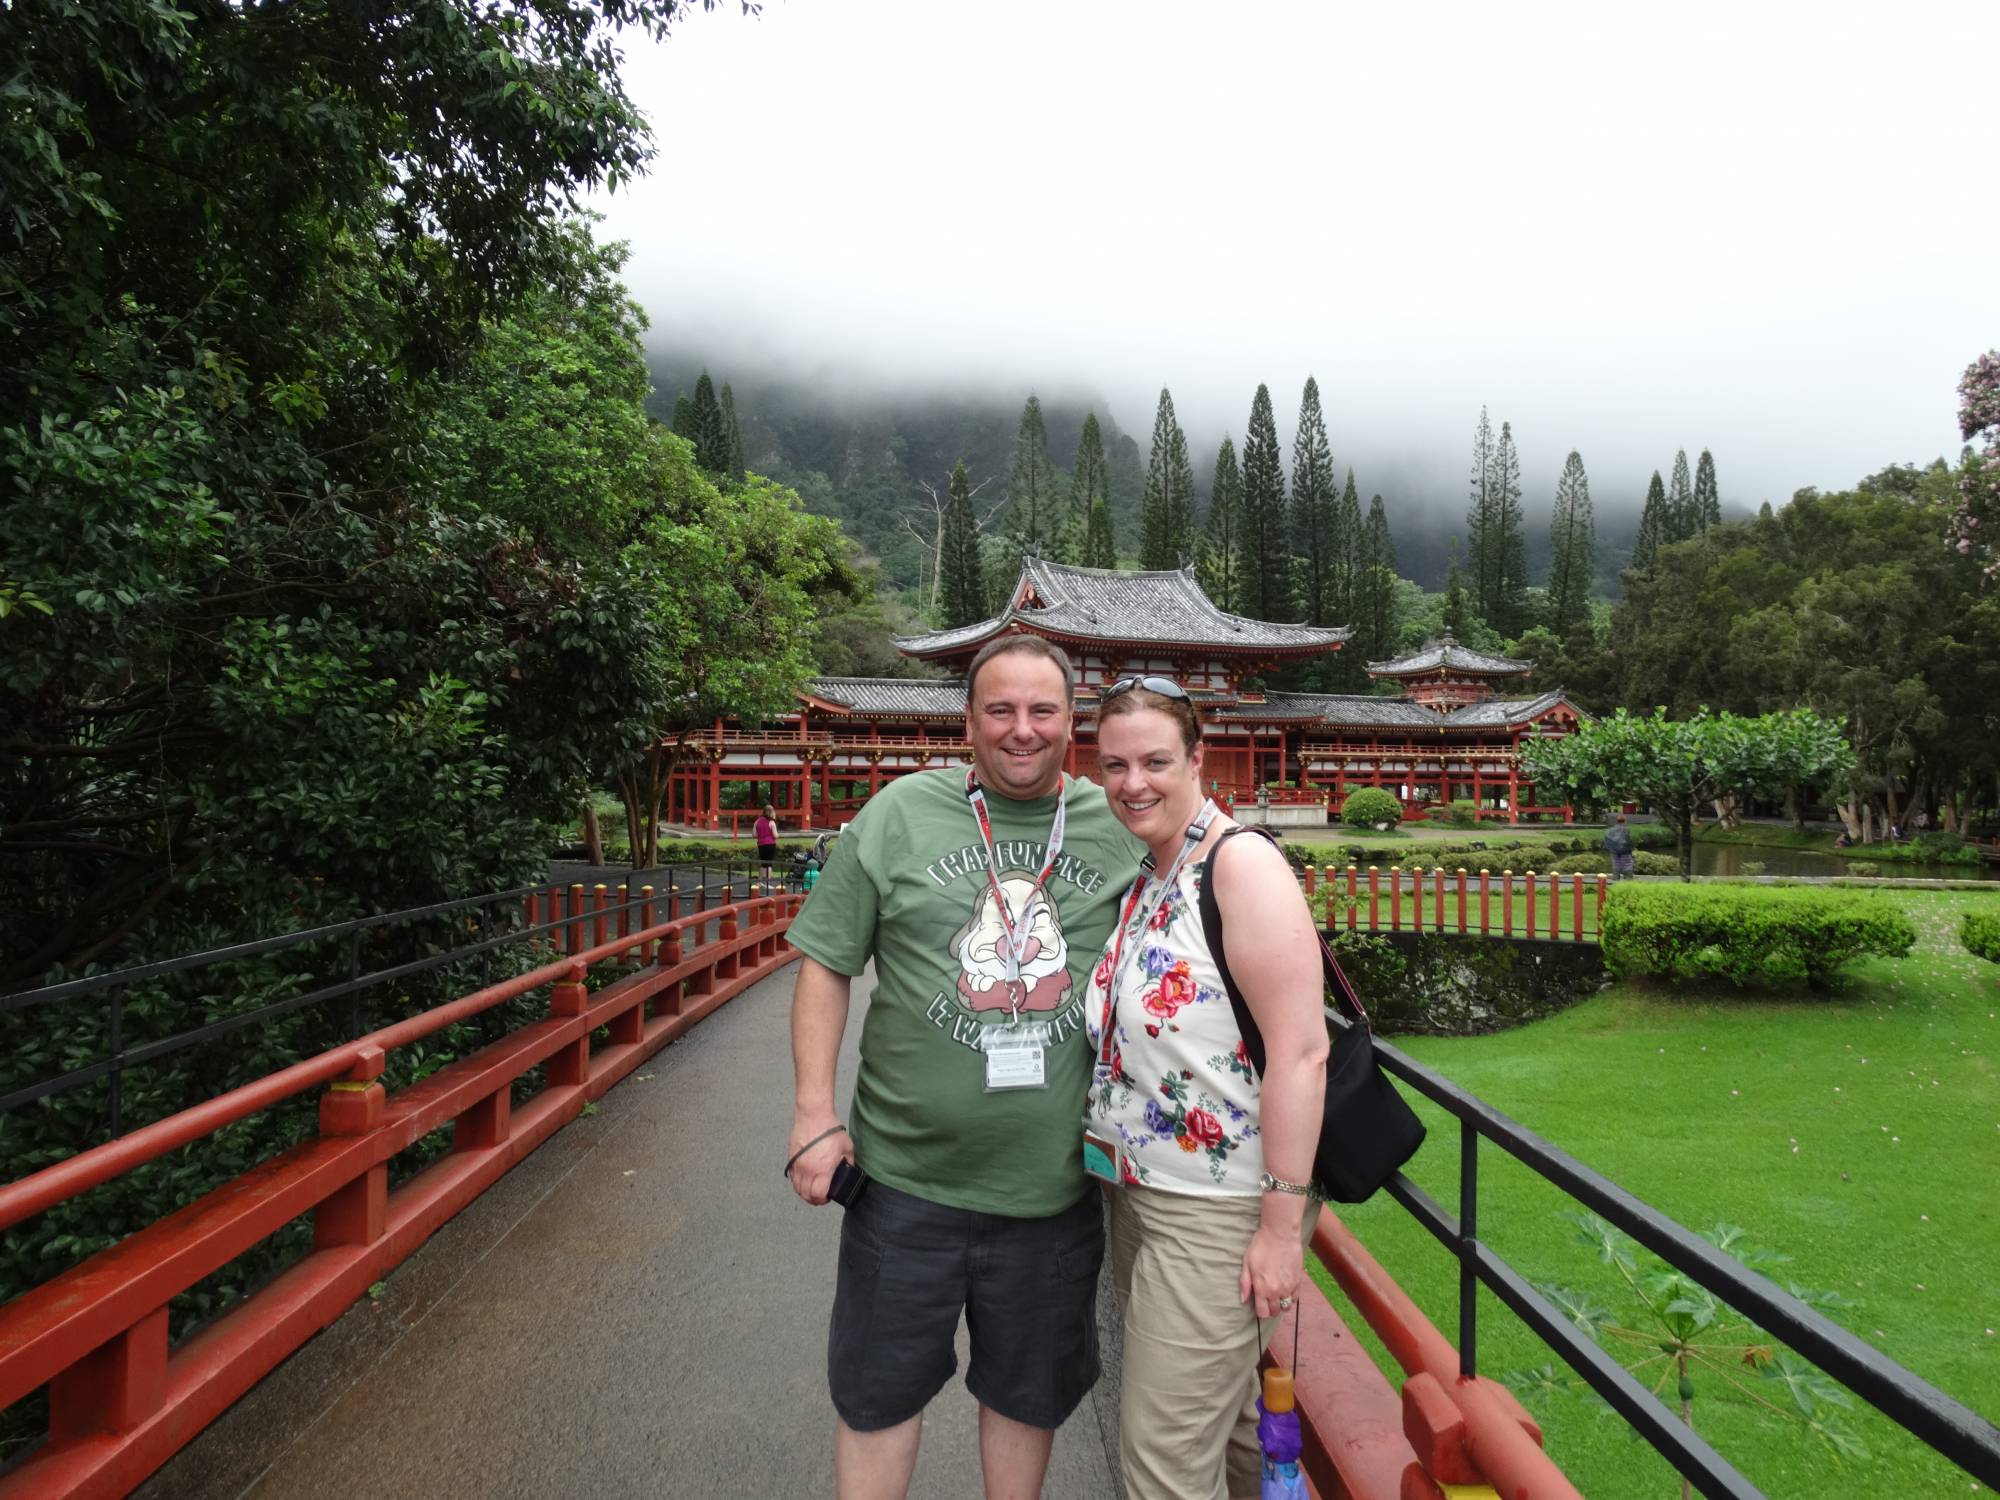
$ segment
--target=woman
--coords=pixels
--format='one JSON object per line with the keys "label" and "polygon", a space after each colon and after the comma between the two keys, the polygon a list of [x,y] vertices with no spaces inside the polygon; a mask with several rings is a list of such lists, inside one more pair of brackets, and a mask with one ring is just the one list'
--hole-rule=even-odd
{"label": "woman", "polygon": [[1607,829],[1603,839],[1603,846],[1610,857],[1612,872],[1616,879],[1629,878],[1634,872],[1634,842],[1625,812],[1621,811],[1615,815],[1615,820]]}
{"label": "woman", "polygon": [[[1257,1494],[1256,1365],[1274,1321],[1303,1285],[1303,1249],[1319,1207],[1307,1190],[1320,1124],[1327,1049],[1317,938],[1300,889],[1285,859],[1264,838],[1228,836],[1238,827],[1202,794],[1201,718],[1186,691],[1168,678],[1120,680],[1101,696],[1097,748],[1103,783],[1115,816],[1151,850],[1151,867],[1134,885],[1084,1002],[1098,1065],[1085,1115],[1086,1161],[1114,1159],[1111,1220],[1114,1280],[1124,1325],[1120,1454],[1131,1500]],[[1267,1067],[1260,1081],[1250,1062],[1227,992],[1232,979],[1265,1041]],[[1205,934],[1199,897],[1204,880],[1214,882],[1224,952],[1214,953]]]}
{"label": "woman", "polygon": [[774,806],[767,802],[752,827],[759,861],[763,864],[763,873],[768,879],[777,856],[777,829]]}

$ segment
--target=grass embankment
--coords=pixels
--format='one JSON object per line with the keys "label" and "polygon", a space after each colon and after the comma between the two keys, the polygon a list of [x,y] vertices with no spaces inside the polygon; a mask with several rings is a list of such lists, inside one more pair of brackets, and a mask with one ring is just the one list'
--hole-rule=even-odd
{"label": "grass embankment", "polygon": [[[1856,963],[1830,993],[1756,997],[1732,990],[1621,983],[1560,1016],[1507,1033],[1469,1039],[1409,1038],[1402,1047],[1691,1229],[1726,1221],[1744,1227],[1751,1242],[1792,1256],[1773,1278],[1843,1294],[1857,1305],[1832,1316],[1904,1365],[1988,1417],[2000,1414],[2000,1132],[2000,971],[1968,955],[1956,941],[1962,911],[2000,908],[2000,896],[1902,891],[1891,894],[1920,928],[1911,957]],[[1920,1500],[1982,1491],[1963,1473],[1859,1403],[1843,1416],[1874,1456],[1836,1464],[1809,1435],[1725,1396],[1713,1376],[1697,1376],[1696,1427],[1774,1500],[1865,1494]],[[1482,1154],[1480,1235],[1529,1279],[1585,1289],[1629,1321],[1633,1304],[1557,1214],[1568,1200],[1491,1146]],[[1583,1396],[1528,1396],[1550,1451],[1585,1494],[1623,1500],[1678,1497],[1679,1484],[1664,1462]],[[1442,1331],[1456,1338],[1456,1263],[1388,1197],[1343,1215]],[[1493,1297],[1481,1292],[1480,1368],[1497,1377],[1553,1358]],[[1410,1174],[1449,1208],[1457,1203],[1457,1129],[1442,1113],[1415,1099],[1432,1133]],[[1333,1300],[1398,1384],[1401,1377],[1336,1291]]]}

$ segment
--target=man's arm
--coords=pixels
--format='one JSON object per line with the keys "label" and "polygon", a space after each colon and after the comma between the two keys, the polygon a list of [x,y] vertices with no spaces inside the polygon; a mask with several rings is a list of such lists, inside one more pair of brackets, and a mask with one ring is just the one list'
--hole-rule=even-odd
{"label": "man's arm", "polygon": [[810,1204],[825,1204],[833,1171],[840,1160],[854,1160],[853,1141],[840,1125],[834,1106],[835,1073],[849,1008],[850,978],[804,956],[795,987],[792,1014],[792,1036],[795,1077],[794,1121],[787,1147],[788,1157],[824,1131],[834,1131],[797,1158],[788,1174],[796,1192]]}

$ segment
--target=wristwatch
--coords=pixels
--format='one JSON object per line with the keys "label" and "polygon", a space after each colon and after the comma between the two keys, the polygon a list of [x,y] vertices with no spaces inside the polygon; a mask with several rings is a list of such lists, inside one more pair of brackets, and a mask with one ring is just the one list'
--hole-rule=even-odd
{"label": "wristwatch", "polygon": [[1310,1185],[1289,1182],[1275,1177],[1267,1171],[1263,1175],[1260,1186],[1262,1191],[1286,1193],[1301,1196],[1310,1196]]}

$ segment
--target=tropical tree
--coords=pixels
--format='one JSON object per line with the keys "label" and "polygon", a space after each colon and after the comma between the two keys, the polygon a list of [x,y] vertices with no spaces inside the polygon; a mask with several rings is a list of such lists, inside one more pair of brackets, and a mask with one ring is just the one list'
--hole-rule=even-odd
{"label": "tropical tree", "polygon": [[726,477],[731,461],[728,421],[709,373],[704,369],[697,380],[692,402],[692,421],[696,460],[702,468],[719,477]]}
{"label": "tropical tree", "polygon": [[745,464],[742,435],[732,388],[726,381],[721,388],[720,401],[722,418],[724,462],[722,472],[725,482],[733,485],[741,480]]}
{"label": "tropical tree", "polygon": [[985,617],[985,591],[980,560],[979,535],[972,508],[970,482],[962,459],[958,460],[951,474],[941,536],[939,612],[946,629],[977,623]]}
{"label": "tropical tree", "polygon": [[1056,472],[1049,458],[1043,409],[1036,394],[1030,393],[1024,404],[1017,431],[1007,482],[1007,524],[990,593],[996,599],[1012,587],[1019,578],[1022,559],[1029,554],[1053,556],[1060,519],[1056,489]]}
{"label": "tropical tree", "polygon": [[1958,476],[1958,493],[1951,511],[1950,539],[1959,554],[1979,560],[1989,580],[2000,576],[2000,544],[1995,544],[1994,529],[2000,522],[2000,350],[1989,350],[1969,365],[1960,382],[1960,431],[1967,444],[1981,444],[1977,452],[1968,447]]}
{"label": "tropical tree", "polygon": [[1693,502],[1696,532],[1701,532],[1722,522],[1714,460],[1709,450],[1704,447],[1697,462],[1693,490]]}
{"label": "tropical tree", "polygon": [[1381,494],[1373,495],[1364,529],[1354,625],[1357,634],[1342,653],[1353,652],[1357,663],[1387,659],[1394,651],[1398,636],[1396,555]]}
{"label": "tropical tree", "polygon": [[[1087,413],[1080,434],[1076,460],[1071,477],[1069,507],[1056,546],[1062,561],[1093,566],[1112,565],[1088,562],[1091,555],[1103,555],[1096,543],[1109,539],[1108,480],[1101,429],[1094,411]],[[1103,508],[1106,514],[1100,527],[1096,512]]]}
{"label": "tropical tree", "polygon": [[1750,794],[1781,794],[1794,786],[1837,783],[1853,766],[1853,754],[1837,724],[1804,708],[1749,718],[1702,709],[1686,719],[1670,719],[1663,708],[1643,717],[1623,711],[1585,723],[1572,735],[1528,739],[1522,745],[1522,768],[1541,789],[1560,789],[1571,800],[1594,806],[1634,800],[1653,807],[1674,830],[1683,879],[1691,879],[1693,821],[1697,811],[1711,803]]}
{"label": "tropical tree", "polygon": [[1665,489],[1659,472],[1655,470],[1651,477],[1641,513],[1638,531],[1631,559],[1631,566],[1636,569],[1649,569],[1653,566],[1660,546],[1673,539],[1669,533],[1668,506]]}
{"label": "tropical tree", "polygon": [[1699,526],[1688,462],[1685,449],[1676,452],[1662,517],[1663,525],[1662,540],[1668,542],[1684,540],[1696,534]]}

